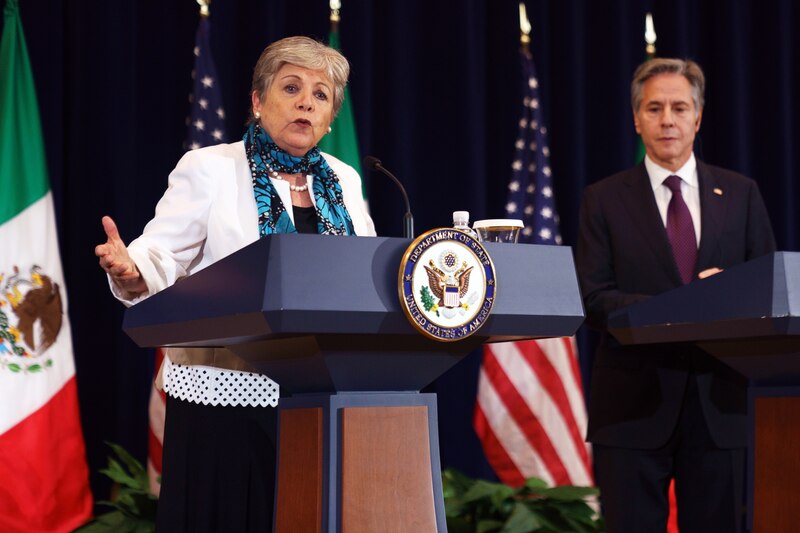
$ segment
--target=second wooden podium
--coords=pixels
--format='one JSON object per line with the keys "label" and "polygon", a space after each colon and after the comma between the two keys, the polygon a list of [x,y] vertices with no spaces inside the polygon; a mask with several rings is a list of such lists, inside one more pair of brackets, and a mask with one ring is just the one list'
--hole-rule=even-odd
{"label": "second wooden podium", "polygon": [[797,449],[800,445],[800,252],[774,252],[623,309],[609,317],[609,330],[623,344],[691,342],[749,378],[748,522],[751,530],[757,533],[796,530],[795,510],[800,502],[796,485],[800,472]]}

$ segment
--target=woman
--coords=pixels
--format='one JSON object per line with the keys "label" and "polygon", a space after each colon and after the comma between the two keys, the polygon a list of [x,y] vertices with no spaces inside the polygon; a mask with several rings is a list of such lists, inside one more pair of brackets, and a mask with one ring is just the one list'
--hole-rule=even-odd
{"label": "woman", "polygon": [[[306,37],[290,37],[273,43],[264,50],[255,66],[251,93],[252,115],[242,141],[187,152],[169,176],[169,186],[141,236],[125,247],[110,216],[102,218],[107,241],[95,248],[101,267],[107,272],[114,296],[130,306],[268,234],[298,232],[337,235],[375,235],[374,226],[362,202],[360,178],[353,168],[316,148],[342,105],[349,71],[348,61],[337,51]],[[271,529],[275,458],[274,431],[278,386],[267,377],[253,372],[247,363],[225,349],[167,349],[159,378],[168,396],[162,480],[157,526],[160,531],[263,531]],[[220,383],[237,383],[231,387],[214,386]]]}

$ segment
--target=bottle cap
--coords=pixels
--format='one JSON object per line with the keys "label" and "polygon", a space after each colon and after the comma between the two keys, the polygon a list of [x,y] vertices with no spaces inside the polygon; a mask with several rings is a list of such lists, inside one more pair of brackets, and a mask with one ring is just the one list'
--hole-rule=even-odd
{"label": "bottle cap", "polygon": [[454,224],[467,224],[468,226],[469,220],[469,211],[453,211],[453,220]]}

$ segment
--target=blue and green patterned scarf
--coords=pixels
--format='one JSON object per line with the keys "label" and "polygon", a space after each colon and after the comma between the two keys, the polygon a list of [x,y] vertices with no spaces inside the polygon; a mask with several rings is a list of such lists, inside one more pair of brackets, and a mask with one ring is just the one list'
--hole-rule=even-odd
{"label": "blue and green patterned scarf", "polygon": [[342,191],[338,178],[316,146],[302,157],[296,157],[287,153],[277,146],[269,135],[257,123],[250,125],[243,138],[253,182],[253,189],[258,211],[259,235],[263,236],[275,233],[297,233],[296,229],[268,175],[267,162],[272,169],[279,172],[311,174],[314,176],[312,192],[317,215],[318,227],[317,234],[354,235],[353,222],[344,204]]}

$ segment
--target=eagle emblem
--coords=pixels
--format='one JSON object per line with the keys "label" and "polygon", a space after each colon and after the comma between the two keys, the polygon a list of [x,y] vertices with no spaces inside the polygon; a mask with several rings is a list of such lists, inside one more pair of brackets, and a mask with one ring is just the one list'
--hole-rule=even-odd
{"label": "eagle emblem", "polygon": [[[29,270],[27,278],[16,265],[10,275],[0,273],[0,355],[3,365],[14,371],[20,371],[23,367],[17,362],[9,362],[10,358],[37,358],[47,351],[56,341],[63,322],[63,309],[59,285],[46,275],[38,265],[33,265]],[[28,371],[41,370],[42,365],[36,364],[23,366]]]}
{"label": "eagle emblem", "polygon": [[428,276],[429,286],[431,293],[438,299],[438,307],[455,308],[461,306],[461,298],[465,296],[469,289],[469,282],[470,274],[474,267],[468,266],[466,261],[463,262],[461,267],[452,275],[445,272],[436,266],[431,258],[428,265],[423,265]]}

